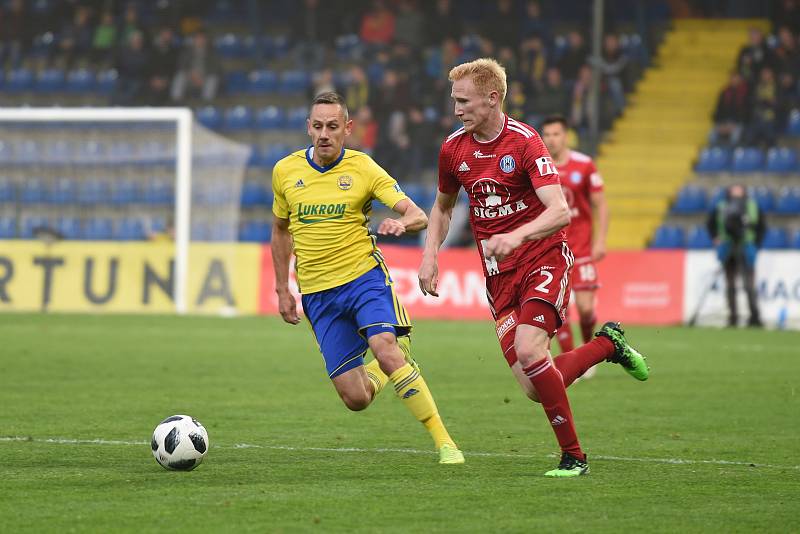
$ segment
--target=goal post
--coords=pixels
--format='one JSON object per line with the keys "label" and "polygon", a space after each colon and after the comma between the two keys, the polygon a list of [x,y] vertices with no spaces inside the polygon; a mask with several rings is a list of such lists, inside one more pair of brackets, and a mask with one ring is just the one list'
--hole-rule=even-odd
{"label": "goal post", "polygon": [[[56,168],[45,182],[48,188],[57,188],[53,181],[60,180],[69,183],[70,178],[61,176],[74,172],[73,185],[102,166],[108,169],[146,162],[147,158],[136,151],[136,138],[140,144],[149,143],[158,154],[161,169],[169,167],[174,174],[174,197],[169,226],[174,234],[174,261],[172,274],[172,299],[176,313],[183,314],[191,309],[187,292],[190,261],[190,244],[193,238],[193,199],[213,197],[215,193],[193,191],[193,180],[214,191],[228,203],[210,200],[205,213],[212,218],[217,213],[225,213],[226,232],[214,232],[215,237],[198,240],[236,242],[239,217],[239,197],[250,152],[250,147],[223,137],[205,128],[194,120],[192,111],[187,108],[76,108],[44,107],[40,108],[0,108],[0,130],[6,130],[0,137],[0,145],[5,142],[19,177],[15,187],[22,189],[28,176],[38,176]],[[60,209],[67,213],[69,201],[48,198],[41,201],[51,220]],[[129,155],[117,153],[105,147],[105,132],[132,147]],[[95,161],[80,150],[88,143],[99,144],[101,153]],[[70,144],[55,157],[48,156],[52,148]],[[81,217],[92,207],[85,202],[76,214]],[[115,216],[113,210],[126,204],[106,207],[105,215]],[[33,154],[23,155],[25,143],[31,143]],[[227,190],[221,195],[218,181],[224,179]],[[134,180],[139,179],[134,173],[128,173]],[[19,203],[15,217],[20,218]],[[137,190],[141,191],[143,184],[137,184]],[[0,161],[4,147],[0,146]],[[219,221],[209,221],[207,227]],[[146,176],[146,171],[141,171],[140,176]],[[112,177],[112,187],[117,186]]]}

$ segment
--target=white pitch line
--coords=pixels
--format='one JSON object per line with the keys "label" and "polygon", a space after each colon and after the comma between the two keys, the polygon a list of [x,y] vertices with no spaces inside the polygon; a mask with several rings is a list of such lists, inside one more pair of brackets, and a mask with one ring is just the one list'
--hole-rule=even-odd
{"label": "white pitch line", "polygon": [[[213,444],[213,448],[232,449],[245,449],[250,448],[304,452],[361,453],[389,453],[433,455],[434,451],[402,448],[303,447],[280,445],[263,445],[243,443],[238,443],[231,446]],[[745,466],[749,467],[800,470],[800,466],[763,464],[753,462],[709,459],[649,458],[626,457],[592,454],[590,458],[600,460],[626,462],[655,463],[677,465],[698,465]],[[137,441],[94,439],[53,438],[36,438],[20,436],[0,436],[0,442],[28,442],[54,444],[93,445],[130,445],[140,446],[149,445],[150,441]],[[539,455],[516,453],[465,451],[465,456],[487,457],[494,458],[538,458],[545,457],[552,458],[558,456],[552,453]]]}

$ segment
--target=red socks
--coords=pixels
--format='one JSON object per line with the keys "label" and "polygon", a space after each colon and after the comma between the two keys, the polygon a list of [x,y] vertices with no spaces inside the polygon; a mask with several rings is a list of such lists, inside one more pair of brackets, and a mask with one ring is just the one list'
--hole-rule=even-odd
{"label": "red socks", "polygon": [[554,358],[555,365],[562,376],[565,389],[582,375],[591,367],[610,357],[614,354],[615,350],[614,344],[606,337],[599,336],[593,340],[575,349],[570,352],[564,353]]}
{"label": "red socks", "polygon": [[564,382],[560,373],[551,363],[549,357],[534,363],[523,369],[536,390],[538,396],[559,443],[561,450],[581,459],[586,458],[580,447],[573,422],[573,418],[567,396]]}
{"label": "red socks", "polygon": [[565,321],[562,325],[557,331],[556,336],[560,347],[561,353],[565,353],[574,350],[574,345],[572,329],[570,323]]}
{"label": "red socks", "polygon": [[597,319],[594,313],[587,321],[581,318],[580,322],[580,326],[583,340],[584,343],[588,343],[592,338]]}

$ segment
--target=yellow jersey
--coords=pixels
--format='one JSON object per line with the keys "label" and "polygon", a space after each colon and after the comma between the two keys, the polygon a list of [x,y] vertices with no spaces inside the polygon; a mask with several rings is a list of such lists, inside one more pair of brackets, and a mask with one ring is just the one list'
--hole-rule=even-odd
{"label": "yellow jersey", "polygon": [[272,184],[274,199],[272,210],[277,217],[289,220],[289,231],[292,235],[298,284],[302,294],[318,292],[345,284],[359,277],[382,262],[382,257],[376,243],[376,237],[370,234],[368,227],[372,200],[377,199],[391,209],[406,196],[395,180],[368,155],[358,151],[344,149],[338,159],[322,168],[313,161],[313,147],[295,152],[279,161],[273,169]]}

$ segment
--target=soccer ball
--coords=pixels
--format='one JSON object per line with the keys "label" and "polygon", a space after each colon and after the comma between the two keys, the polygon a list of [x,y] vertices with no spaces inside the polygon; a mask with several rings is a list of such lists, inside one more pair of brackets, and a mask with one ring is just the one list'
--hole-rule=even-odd
{"label": "soccer ball", "polygon": [[192,470],[200,464],[208,451],[209,441],[207,431],[200,422],[188,415],[173,415],[162,421],[154,430],[151,442],[152,451],[156,461],[166,469],[183,470]]}

